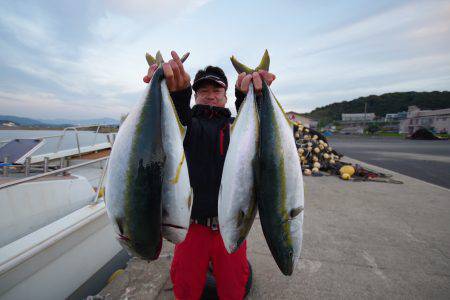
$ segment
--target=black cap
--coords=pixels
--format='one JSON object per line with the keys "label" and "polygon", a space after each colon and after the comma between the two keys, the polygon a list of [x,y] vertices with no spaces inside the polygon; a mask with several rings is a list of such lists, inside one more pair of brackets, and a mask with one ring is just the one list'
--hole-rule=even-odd
{"label": "black cap", "polygon": [[198,71],[196,75],[192,86],[194,91],[195,91],[200,87],[201,83],[205,82],[206,81],[210,81],[214,82],[223,87],[227,89],[228,84],[227,79],[224,72],[221,68],[212,66],[207,66],[206,68]]}

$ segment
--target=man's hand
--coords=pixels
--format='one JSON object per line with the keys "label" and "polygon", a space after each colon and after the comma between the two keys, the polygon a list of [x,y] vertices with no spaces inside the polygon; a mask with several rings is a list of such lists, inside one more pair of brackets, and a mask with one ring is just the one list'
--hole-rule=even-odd
{"label": "man's hand", "polygon": [[249,87],[249,85],[252,81],[256,93],[258,94],[261,93],[262,89],[262,80],[263,80],[270,86],[272,82],[276,79],[275,75],[264,70],[260,70],[257,72],[255,72],[251,74],[241,73],[238,77],[236,83],[236,88],[245,94],[247,94]]}
{"label": "man's hand", "polygon": [[[168,62],[163,64],[163,69],[169,91],[172,92],[183,90],[189,87],[190,83],[190,77],[185,71],[182,63],[179,56],[175,51],[171,51],[172,59]],[[156,64],[149,67],[148,73],[143,79],[144,83],[149,83],[154,74],[158,67]]]}

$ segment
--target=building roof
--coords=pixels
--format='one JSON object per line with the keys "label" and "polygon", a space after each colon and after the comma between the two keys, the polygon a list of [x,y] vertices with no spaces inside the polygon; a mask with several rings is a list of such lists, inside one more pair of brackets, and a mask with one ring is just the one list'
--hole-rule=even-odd
{"label": "building roof", "polygon": [[285,113],[290,115],[295,114],[297,116],[301,117],[305,119],[307,119],[311,121],[316,121],[312,118],[304,115],[305,114],[295,112],[293,111],[289,111]]}
{"label": "building roof", "polygon": [[373,113],[348,113],[344,114],[343,112],[342,116],[349,117],[364,117],[365,115],[368,116],[375,116],[375,114]]}
{"label": "building roof", "polygon": [[450,108],[446,108],[448,109],[430,110],[423,110],[419,111],[416,117],[435,116],[446,115],[450,115]]}

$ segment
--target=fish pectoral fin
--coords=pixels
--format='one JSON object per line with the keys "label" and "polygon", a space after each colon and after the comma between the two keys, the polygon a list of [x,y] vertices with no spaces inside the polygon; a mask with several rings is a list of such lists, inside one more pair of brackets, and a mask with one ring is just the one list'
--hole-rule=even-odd
{"label": "fish pectoral fin", "polygon": [[239,227],[243,224],[245,217],[245,212],[243,210],[239,210],[239,212],[237,218],[237,226]]}
{"label": "fish pectoral fin", "polygon": [[292,209],[289,214],[290,219],[293,219],[298,215],[304,210],[303,206],[298,206],[300,207],[294,208]]}
{"label": "fish pectoral fin", "polygon": [[193,191],[192,187],[191,187],[189,196],[187,201],[188,209],[191,209],[192,204],[193,200]]}
{"label": "fish pectoral fin", "polygon": [[180,128],[181,136],[182,140],[184,141],[186,134],[187,130],[187,126],[183,126]]}
{"label": "fish pectoral fin", "polygon": [[185,160],[185,156],[184,151],[181,158],[181,159],[177,167],[176,173],[174,178],[170,180],[170,183],[175,184],[178,182],[180,174],[182,167],[183,164]]}

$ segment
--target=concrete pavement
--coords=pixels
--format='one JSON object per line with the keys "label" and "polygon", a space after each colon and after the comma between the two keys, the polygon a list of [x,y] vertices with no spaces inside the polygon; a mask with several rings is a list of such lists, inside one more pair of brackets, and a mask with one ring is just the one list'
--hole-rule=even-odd
{"label": "concrete pavement", "polygon": [[[450,190],[353,160],[346,159],[354,163],[360,163],[381,172],[394,174],[394,179],[404,181],[402,185],[373,182],[359,182],[343,181],[336,177],[305,177],[305,215],[303,249],[299,263],[292,277],[284,277],[276,266],[264,239],[259,221],[256,219],[248,238],[248,256],[253,268],[254,276],[253,287],[248,299],[272,299],[377,298],[390,299],[395,298],[450,299]],[[129,299],[151,299],[155,294],[141,290],[160,290],[157,299],[174,299],[168,274],[169,260],[164,258],[150,264],[134,261],[134,265],[99,294],[108,299],[124,299],[127,294]],[[130,291],[149,296],[144,298],[132,295]],[[171,246],[167,244],[167,251],[171,252]]]}

